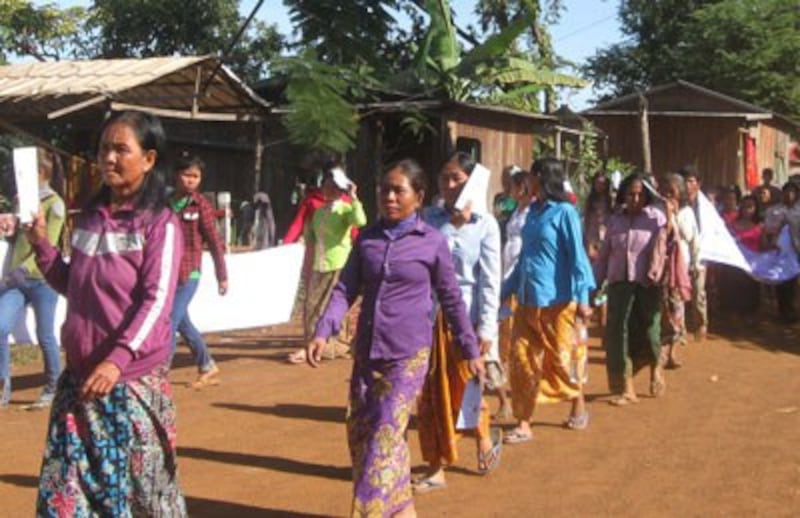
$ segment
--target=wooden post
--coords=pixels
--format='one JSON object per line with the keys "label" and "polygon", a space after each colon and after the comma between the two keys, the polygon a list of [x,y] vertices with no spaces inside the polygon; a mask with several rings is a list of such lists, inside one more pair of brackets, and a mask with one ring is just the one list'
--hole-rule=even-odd
{"label": "wooden post", "polygon": [[561,160],[562,156],[562,133],[560,129],[556,129],[555,136],[555,151],[556,159]]}
{"label": "wooden post", "polygon": [[260,191],[261,170],[263,151],[264,147],[263,142],[263,124],[260,120],[255,123],[255,137],[254,160],[254,166],[253,191],[250,197],[252,200],[252,195]]}
{"label": "wooden post", "polygon": [[653,173],[652,165],[651,148],[649,129],[648,104],[646,97],[639,91],[639,106],[640,124],[642,151],[644,171],[647,175]]}

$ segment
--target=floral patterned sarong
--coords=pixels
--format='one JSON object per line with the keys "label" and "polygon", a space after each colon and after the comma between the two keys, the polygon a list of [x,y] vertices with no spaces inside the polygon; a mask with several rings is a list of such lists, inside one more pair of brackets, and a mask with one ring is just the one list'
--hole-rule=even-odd
{"label": "floral patterned sarong", "polygon": [[354,365],[350,391],[350,405],[347,418],[348,440],[353,467],[354,493],[352,513],[354,517],[378,517],[391,516],[408,506],[412,500],[410,477],[410,456],[405,434],[412,409],[421,390],[428,366],[429,349],[425,348],[409,359],[397,360],[364,360],[357,358]]}
{"label": "floral patterned sarong", "polygon": [[80,401],[78,381],[67,371],[61,377],[51,412],[37,502],[37,516],[58,517],[113,517],[149,516],[178,517],[186,516],[185,503],[177,483],[175,410],[165,370],[133,381],[117,384],[107,396],[87,402]]}

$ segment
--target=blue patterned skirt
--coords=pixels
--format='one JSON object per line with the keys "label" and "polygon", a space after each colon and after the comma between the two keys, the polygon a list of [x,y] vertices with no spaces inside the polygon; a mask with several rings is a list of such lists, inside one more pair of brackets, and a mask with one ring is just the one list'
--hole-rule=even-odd
{"label": "blue patterned skirt", "polygon": [[117,384],[107,396],[87,402],[79,400],[79,382],[67,371],[61,377],[51,412],[37,501],[37,516],[56,517],[116,517],[149,516],[179,517],[186,516],[185,503],[177,483],[175,407],[172,400],[171,389],[164,370],[132,381]]}

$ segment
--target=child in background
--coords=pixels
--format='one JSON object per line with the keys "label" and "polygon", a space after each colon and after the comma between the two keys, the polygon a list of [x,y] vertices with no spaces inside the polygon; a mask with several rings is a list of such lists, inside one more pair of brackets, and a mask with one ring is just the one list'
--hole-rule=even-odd
{"label": "child in background", "polygon": [[219,370],[210,354],[206,343],[200,333],[192,323],[188,313],[188,308],[199,286],[202,253],[204,244],[208,245],[214,262],[219,294],[224,296],[228,288],[228,282],[224,254],[224,245],[217,231],[215,223],[215,211],[209,202],[198,192],[205,168],[203,161],[198,157],[185,154],[177,161],[176,168],[175,191],[168,203],[180,221],[184,239],[184,252],[180,265],[179,278],[172,313],[172,355],[176,348],[175,332],[179,331],[189,346],[198,366],[198,377],[191,386],[196,389],[218,383]]}

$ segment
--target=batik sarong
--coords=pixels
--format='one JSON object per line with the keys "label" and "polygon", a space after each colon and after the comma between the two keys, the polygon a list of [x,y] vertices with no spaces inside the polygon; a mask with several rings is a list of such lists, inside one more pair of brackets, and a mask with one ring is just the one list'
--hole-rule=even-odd
{"label": "batik sarong", "polygon": [[686,345],[687,341],[687,335],[685,319],[685,302],[681,293],[678,289],[664,287],[662,290],[662,315],[661,319],[662,345]]}
{"label": "batik sarong", "polygon": [[[418,431],[423,460],[433,465],[450,465],[456,462],[458,458],[457,443],[461,436],[456,426],[464,395],[468,383],[474,376],[470,373],[467,361],[463,359],[460,350],[456,348],[454,339],[441,312],[437,316],[434,331],[434,342],[429,370],[418,405]],[[478,425],[474,432],[479,440],[491,438],[489,409],[486,400],[482,398]]]}
{"label": "batik sarong", "polygon": [[86,402],[79,400],[79,382],[67,371],[61,377],[51,412],[37,500],[37,516],[56,517],[128,517],[141,516],[186,517],[185,503],[177,482],[175,409],[172,399],[170,386],[165,371],[127,382],[117,384],[107,396]]}
{"label": "batik sarong", "polygon": [[513,417],[520,421],[530,421],[537,403],[547,403],[574,399],[580,395],[581,385],[573,376],[582,376],[578,368],[586,353],[575,349],[580,344],[576,342],[575,327],[576,303],[568,303],[546,308],[539,308],[522,305],[518,306],[515,316],[510,364]]}
{"label": "batik sarong", "polygon": [[428,368],[429,349],[425,348],[411,358],[402,360],[364,360],[356,357],[351,378],[349,407],[347,419],[348,440],[353,469],[354,489],[352,512],[353,517],[381,517],[390,516],[402,510],[412,502],[412,493],[410,475],[410,455],[405,435],[412,409],[419,394]]}

